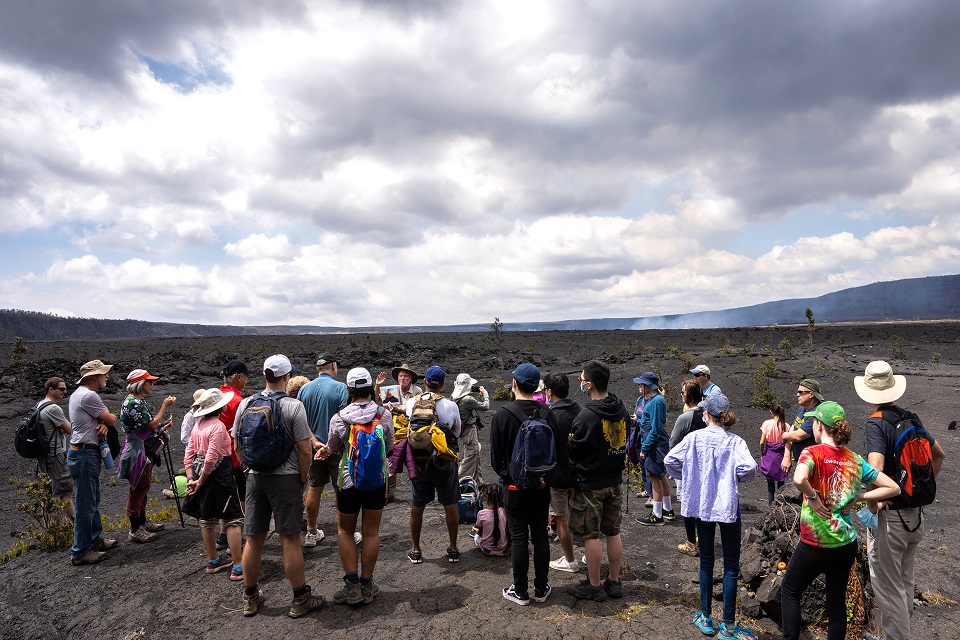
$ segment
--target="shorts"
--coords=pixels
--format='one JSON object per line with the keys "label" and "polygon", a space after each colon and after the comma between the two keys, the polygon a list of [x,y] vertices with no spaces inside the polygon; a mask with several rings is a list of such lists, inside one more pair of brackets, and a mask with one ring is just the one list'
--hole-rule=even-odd
{"label": "shorts", "polygon": [[247,473],[245,468],[242,465],[233,467],[233,471],[234,479],[238,494],[241,498],[245,500],[247,479]]}
{"label": "shorts", "polygon": [[600,533],[606,536],[619,535],[622,517],[622,490],[620,485],[605,488],[585,491],[575,491],[570,503],[570,531],[586,539],[593,539],[598,538]]}
{"label": "shorts", "polygon": [[648,453],[644,461],[644,469],[648,475],[661,479],[668,475],[664,464],[664,460],[669,450],[669,442],[658,441],[653,450]]}
{"label": "shorts", "polygon": [[336,507],[338,512],[349,515],[359,514],[361,510],[382,510],[386,503],[386,486],[368,490],[359,490],[353,487],[342,490],[335,490],[336,494]]}
{"label": "shorts", "polygon": [[271,515],[273,516],[276,533],[280,535],[299,534],[304,509],[303,492],[299,474],[264,474],[250,473],[247,479],[245,526],[244,531],[245,535],[261,535],[269,532]]}
{"label": "shorts", "polygon": [[67,463],[65,451],[57,451],[57,452],[38,459],[38,464],[40,471],[48,475],[51,479],[52,495],[55,498],[73,497],[74,485]]}
{"label": "shorts", "polygon": [[573,488],[563,489],[551,488],[551,506],[556,517],[569,518],[570,514],[570,503],[575,491]]}
{"label": "shorts", "polygon": [[335,479],[337,479],[339,474],[339,468],[341,460],[341,456],[332,456],[324,461],[313,460],[308,471],[308,483],[311,488],[320,488],[327,484],[336,484]]}
{"label": "shorts", "polygon": [[434,489],[439,503],[445,506],[457,503],[460,497],[458,470],[457,465],[444,460],[439,467],[432,461],[425,471],[420,472],[417,478],[410,478],[412,493],[411,504],[415,507],[424,507],[434,499]]}

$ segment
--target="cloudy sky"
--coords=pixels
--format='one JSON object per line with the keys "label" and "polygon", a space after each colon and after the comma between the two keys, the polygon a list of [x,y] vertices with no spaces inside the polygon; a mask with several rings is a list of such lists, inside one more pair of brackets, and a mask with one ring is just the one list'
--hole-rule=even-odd
{"label": "cloudy sky", "polygon": [[812,2],[600,0],[260,2],[35,0],[6,3],[0,34],[0,306],[78,316],[221,324],[415,325],[657,315],[734,307],[783,298],[812,296],[881,280],[960,272],[960,5],[955,1],[833,0]]}

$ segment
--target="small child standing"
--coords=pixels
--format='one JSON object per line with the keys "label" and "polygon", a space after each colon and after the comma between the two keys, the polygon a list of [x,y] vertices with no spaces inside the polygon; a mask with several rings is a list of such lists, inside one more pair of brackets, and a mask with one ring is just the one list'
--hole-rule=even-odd
{"label": "small child standing", "polygon": [[483,493],[486,507],[478,512],[475,526],[472,528],[475,543],[485,555],[505,556],[508,552],[509,544],[506,522],[506,516],[500,495],[500,486],[495,484],[484,486]]}

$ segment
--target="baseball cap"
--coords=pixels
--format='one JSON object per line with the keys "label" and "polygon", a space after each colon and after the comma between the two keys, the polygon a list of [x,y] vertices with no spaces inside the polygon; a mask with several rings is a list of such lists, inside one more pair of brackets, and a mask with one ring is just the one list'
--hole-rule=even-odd
{"label": "baseball cap", "polygon": [[339,360],[337,356],[328,353],[326,354],[318,354],[316,362],[316,366],[323,366],[327,364],[335,363],[339,364]]}
{"label": "baseball cap", "polygon": [[730,403],[727,397],[723,393],[709,394],[705,399],[698,404],[706,412],[713,416],[718,416],[723,412],[729,411],[730,407]]}
{"label": "baseball cap", "polygon": [[705,365],[698,365],[688,372],[695,375],[698,374],[704,374],[710,378],[711,373],[709,368]]}
{"label": "baseball cap", "polygon": [[830,427],[839,420],[845,419],[845,412],[842,406],[833,401],[827,401],[821,403],[811,411],[804,413],[804,417],[814,417],[822,423]]}
{"label": "baseball cap", "polygon": [[801,381],[798,386],[802,387],[811,391],[816,399],[821,402],[823,402],[824,398],[821,394],[821,387],[818,381],[810,378],[806,378]]}
{"label": "baseball cap", "polygon": [[539,369],[534,365],[530,363],[522,363],[513,371],[513,378],[521,385],[536,387],[539,383],[541,379],[541,374]]}
{"label": "baseball cap", "polygon": [[442,385],[445,380],[445,371],[440,367],[435,365],[430,367],[425,371],[424,379],[426,383],[432,386]]}
{"label": "baseball cap", "polygon": [[146,369],[135,369],[129,373],[126,380],[130,385],[145,380],[157,380],[159,377],[151,375]]}
{"label": "baseball cap", "polygon": [[246,364],[242,360],[234,359],[227,363],[223,370],[223,377],[228,377],[238,374],[250,376],[250,372]]}
{"label": "baseball cap", "polygon": [[275,377],[281,377],[291,372],[296,370],[285,355],[279,354],[268,357],[265,361],[263,367],[263,371],[270,371]]}
{"label": "baseball cap", "polygon": [[346,381],[346,386],[349,388],[356,388],[372,386],[373,385],[372,376],[366,368],[360,367],[351,369],[347,374]]}

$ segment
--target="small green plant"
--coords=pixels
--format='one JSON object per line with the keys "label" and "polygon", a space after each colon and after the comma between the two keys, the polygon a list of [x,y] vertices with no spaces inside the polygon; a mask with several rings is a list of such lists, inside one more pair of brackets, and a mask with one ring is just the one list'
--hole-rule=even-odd
{"label": "small green plant", "polygon": [[941,359],[942,359],[941,353],[935,351],[932,355],[932,359],[933,363],[937,363],[937,364],[941,363]]}
{"label": "small green plant", "polygon": [[827,367],[821,362],[819,362],[814,365],[812,373],[816,377],[821,376],[827,372]]}
{"label": "small green plant", "polygon": [[503,378],[498,376],[493,379],[494,390],[492,395],[494,400],[503,401],[509,401],[510,397],[510,389],[506,386],[506,382]]}
{"label": "small green plant", "polygon": [[503,323],[496,316],[494,321],[491,325],[486,337],[491,343],[495,352],[494,354],[499,364],[500,369],[504,367],[505,353],[505,341],[503,333]]}
{"label": "small green plant", "polygon": [[755,389],[753,396],[751,398],[750,407],[757,409],[767,409],[777,400],[776,395],[770,386],[769,379],[779,377],[779,373],[775,366],[775,362],[773,358],[766,358],[758,369],[754,371],[752,375]]}
{"label": "small green plant", "polygon": [[894,335],[889,336],[888,340],[893,344],[893,348],[892,357],[895,359],[903,359],[904,355],[903,346],[902,344],[903,340],[900,336],[894,334]]}
{"label": "small green plant", "polygon": [[814,316],[812,309],[806,307],[805,313],[807,320],[807,329],[809,340],[809,345],[812,350],[813,347],[813,340],[815,329],[816,331],[815,322],[816,322]]}
{"label": "small green plant", "polygon": [[15,480],[19,493],[27,500],[17,505],[17,509],[31,518],[24,531],[18,534],[26,548],[37,548],[51,550],[66,548],[73,542],[73,525],[64,512],[69,502],[65,499],[52,497],[52,480],[44,473],[40,473],[34,480]]}
{"label": "small green plant", "polygon": [[785,356],[792,355],[793,349],[793,345],[791,341],[787,338],[783,338],[779,343],[777,349]]}

